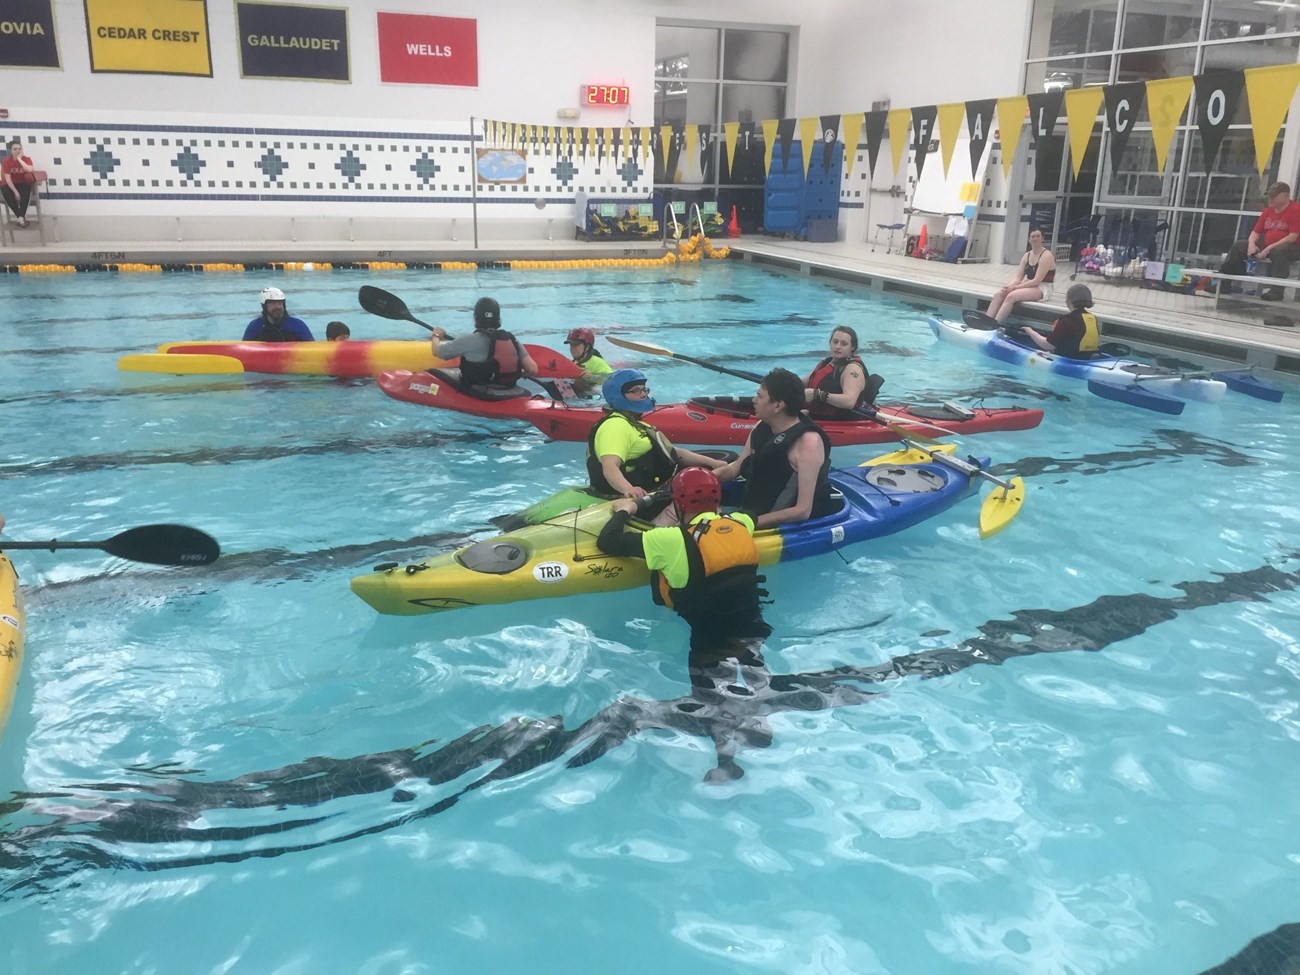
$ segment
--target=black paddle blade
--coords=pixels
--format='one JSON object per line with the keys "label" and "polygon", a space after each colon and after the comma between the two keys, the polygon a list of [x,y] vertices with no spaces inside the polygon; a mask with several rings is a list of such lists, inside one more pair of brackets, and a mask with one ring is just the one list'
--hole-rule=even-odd
{"label": "black paddle blade", "polygon": [[416,319],[410,312],[404,301],[395,295],[382,289],[368,285],[362,285],[358,293],[358,300],[364,310],[390,320],[409,321],[430,328],[427,324]]}
{"label": "black paddle blade", "polygon": [[968,327],[979,330],[996,330],[1001,327],[1000,323],[991,316],[983,312],[967,309],[962,312],[963,321]]}
{"label": "black paddle blade", "polygon": [[1107,342],[1099,344],[1098,351],[1105,355],[1122,358],[1132,355],[1132,351],[1131,347],[1123,343],[1113,342]]}
{"label": "black paddle blade", "polygon": [[117,557],[150,564],[180,566],[197,566],[210,564],[218,558],[221,549],[215,539],[203,532],[185,525],[160,524],[137,527],[116,535],[99,546],[105,551]]}

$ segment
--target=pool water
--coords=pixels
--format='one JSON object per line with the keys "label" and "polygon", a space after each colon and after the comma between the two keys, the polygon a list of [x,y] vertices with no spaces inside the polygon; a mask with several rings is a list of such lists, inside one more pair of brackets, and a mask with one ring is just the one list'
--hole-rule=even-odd
{"label": "pool water", "polygon": [[[0,279],[6,308],[0,501],[10,539],[103,539],[139,523],[186,522],[218,537],[224,556],[207,570],[162,570],[90,552],[13,552],[28,601],[27,665],[0,751],[0,964],[2,972],[492,972],[1179,973],[1208,970],[1277,926],[1299,919],[1300,577],[1299,389],[1276,405],[1237,395],[1167,418],[1089,396],[1084,383],[1032,374],[936,342],[924,322],[937,309],[845,284],[732,263],[650,271],[23,276]],[[686,626],[639,591],[403,618],[379,617],[347,589],[353,574],[492,535],[489,521],[583,477],[582,444],[548,443],[537,430],[389,401],[370,381],[266,376],[181,378],[118,373],[116,358],[167,341],[238,337],[271,282],[319,335],[337,317],[359,338],[423,338],[423,329],[366,316],[354,298],[361,283],[393,290],[424,320],[464,331],[479,295],[498,297],[507,329],[556,349],[579,323],[750,371],[812,368],[836,323],[856,326],[869,368],[888,377],[880,401],[1036,406],[1047,411],[1039,429],[963,438],[962,453],[992,456],[997,474],[1025,476],[1027,503],[1007,532],[979,541],[976,500],[896,536],[768,571],[772,692],[717,703],[687,701]],[[598,343],[610,361],[646,370],[656,400],[753,392],[745,381]],[[717,740],[739,742],[740,780],[707,785]],[[837,465],[855,465],[889,448],[836,448]]]}

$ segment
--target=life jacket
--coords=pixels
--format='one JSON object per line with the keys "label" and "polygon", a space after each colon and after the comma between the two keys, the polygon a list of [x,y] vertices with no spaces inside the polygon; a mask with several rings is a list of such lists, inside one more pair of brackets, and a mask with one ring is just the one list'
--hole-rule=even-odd
{"label": "life jacket", "polygon": [[746,482],[741,507],[747,512],[758,515],[792,506],[797,497],[798,479],[788,460],[788,454],[801,435],[812,430],[821,438],[825,449],[825,457],[818,475],[810,518],[820,517],[836,510],[828,478],[831,444],[825,432],[805,416],[801,415],[795,424],[776,435],[767,423],[761,421],[751,433],[751,453],[742,464],[741,473]]}
{"label": "life jacket", "polygon": [[621,466],[622,473],[632,485],[651,491],[667,482],[676,470],[676,463],[666,446],[662,435],[651,426],[634,419],[627,414],[617,411],[611,411],[589,430],[586,460],[590,486],[593,493],[607,497],[617,497],[622,494],[613,488],[606,479],[600,460],[595,451],[595,443],[597,432],[602,425],[617,417],[648,437],[652,444],[651,449],[634,460],[624,462]]}
{"label": "life jacket", "polygon": [[851,419],[859,416],[855,409],[871,404],[874,399],[874,391],[878,390],[883,381],[876,382],[873,389],[872,381],[875,377],[870,375],[862,359],[856,355],[844,360],[837,360],[831,356],[824,358],[810,374],[809,388],[825,390],[829,394],[843,393],[842,374],[849,364],[855,363],[861,367],[866,383],[853,409],[842,409],[826,403],[815,401],[807,406],[807,412],[813,417],[823,419]]}
{"label": "life jacket", "polygon": [[1098,350],[1100,338],[1099,325],[1093,313],[1076,309],[1079,313],[1079,318],[1083,326],[1083,334],[1078,340],[1077,345],[1072,346],[1065,343],[1055,349],[1056,354],[1072,358],[1091,358],[1093,353]]}
{"label": "life jacket", "polygon": [[256,340],[263,342],[293,342],[300,341],[299,337],[280,325],[270,323],[263,316],[261,329]]}
{"label": "life jacket", "polygon": [[676,589],[670,587],[660,571],[652,572],[651,593],[655,603],[674,609],[692,627],[692,644],[715,644],[729,639],[769,635],[771,631],[761,616],[760,598],[767,593],[758,586],[764,580],[757,572],[759,557],[752,535],[744,523],[726,515],[706,515],[681,528],[689,569],[686,586]]}
{"label": "life jacket", "polygon": [[512,334],[501,329],[487,330],[491,343],[486,360],[472,361],[462,355],[460,366],[461,378],[469,385],[512,387],[516,385],[522,376],[522,364],[523,354],[518,342]]}

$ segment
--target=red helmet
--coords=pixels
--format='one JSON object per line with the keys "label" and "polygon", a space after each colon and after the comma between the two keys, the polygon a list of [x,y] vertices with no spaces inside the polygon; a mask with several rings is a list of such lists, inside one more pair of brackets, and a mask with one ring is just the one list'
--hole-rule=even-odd
{"label": "red helmet", "polygon": [[699,467],[687,467],[676,472],[671,481],[672,500],[683,518],[690,518],[704,512],[717,512],[721,501],[721,489],[719,481],[712,471]]}
{"label": "red helmet", "polygon": [[571,329],[566,338],[566,343],[581,342],[590,347],[595,344],[595,334],[593,330],[589,328],[582,327]]}

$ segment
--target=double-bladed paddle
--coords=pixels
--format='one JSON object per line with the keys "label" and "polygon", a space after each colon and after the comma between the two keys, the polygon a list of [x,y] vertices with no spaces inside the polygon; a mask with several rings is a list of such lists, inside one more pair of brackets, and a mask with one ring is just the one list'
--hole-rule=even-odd
{"label": "double-bladed paddle", "polygon": [[413,316],[404,301],[397,296],[380,288],[369,285],[362,285],[358,293],[358,300],[364,310],[390,320],[407,321],[418,325],[431,332],[435,331],[433,327]]}
{"label": "double-bladed paddle", "polygon": [[210,564],[218,558],[220,551],[218,543],[210,535],[188,526],[169,524],[157,524],[132,528],[104,541],[12,541],[0,540],[0,550],[24,550],[97,549],[127,560],[158,565],[181,566],[197,566]]}

